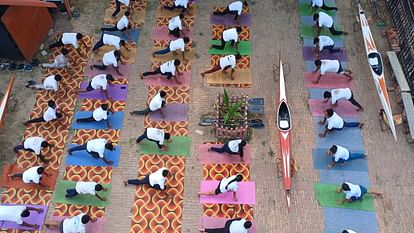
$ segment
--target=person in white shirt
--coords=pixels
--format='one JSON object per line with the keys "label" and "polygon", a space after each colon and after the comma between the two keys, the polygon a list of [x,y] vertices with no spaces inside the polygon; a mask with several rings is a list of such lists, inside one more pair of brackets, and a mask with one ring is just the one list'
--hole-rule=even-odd
{"label": "person in white shirt", "polygon": [[328,168],[333,168],[337,164],[343,164],[347,161],[357,159],[362,159],[366,156],[363,152],[359,151],[354,151],[352,152],[346,148],[339,145],[332,145],[330,149],[327,152],[328,156],[332,156],[332,161],[334,162],[330,164],[329,163]]}
{"label": "person in white shirt", "polygon": [[57,112],[57,107],[55,101],[51,100],[49,100],[48,103],[48,107],[41,117],[31,119],[23,123],[24,126],[27,126],[28,124],[35,123],[46,122],[53,121],[53,120],[61,118],[63,116],[61,113]]}
{"label": "person in white shirt", "polygon": [[169,194],[167,188],[166,183],[168,175],[172,176],[174,175],[170,173],[167,168],[163,167],[162,167],[155,172],[145,176],[143,179],[130,179],[123,181],[125,186],[132,185],[147,185],[151,188],[153,188],[161,191],[165,190],[167,194]]}
{"label": "person in white shirt", "polygon": [[346,230],[343,230],[342,233],[358,233],[352,230],[348,230],[350,229]]}
{"label": "person in white shirt", "polygon": [[168,149],[168,147],[164,145],[164,141],[166,141],[169,143],[171,143],[173,141],[169,138],[171,137],[170,133],[165,133],[164,130],[155,128],[146,128],[143,134],[137,138],[136,143],[139,144],[142,140],[146,139],[150,141],[152,141],[157,144],[158,148],[163,151],[167,151]]}
{"label": "person in white shirt", "polygon": [[347,77],[349,81],[353,79],[351,70],[343,69],[341,64],[339,60],[332,60],[324,59],[322,60],[318,59],[314,61],[314,63],[316,67],[315,71],[312,72],[315,73],[319,71],[320,71],[316,81],[314,81],[315,84],[319,82],[319,81],[322,77],[324,75],[327,73],[334,73],[343,75]]}
{"label": "person in white shirt", "polygon": [[68,58],[67,56],[69,52],[66,48],[62,48],[60,54],[55,57],[53,63],[44,63],[40,66],[43,68],[66,68],[66,71],[69,71],[69,65]]}
{"label": "person in white shirt", "polygon": [[336,30],[334,25],[333,18],[324,12],[318,12],[320,13],[315,13],[313,16],[313,21],[315,21],[315,25],[317,28],[317,36],[319,36],[322,29],[322,27],[324,27],[328,28],[332,35],[348,35],[348,33],[343,31],[340,31]]}
{"label": "person in white shirt", "polygon": [[233,76],[237,61],[241,59],[241,55],[239,54],[235,54],[237,55],[228,55],[221,58],[220,59],[217,65],[208,70],[200,74],[203,78],[206,74],[210,74],[216,72],[220,70],[224,73],[230,68],[231,68],[231,72],[230,76],[232,80],[234,80],[234,76]]}
{"label": "person in white shirt", "polygon": [[177,54],[177,50],[181,52],[183,61],[189,61],[185,58],[185,54],[186,50],[185,45],[188,45],[190,41],[191,40],[187,37],[183,37],[185,38],[181,38],[171,41],[170,42],[167,48],[156,51],[153,53],[153,57],[155,57],[157,55],[162,55],[171,52],[175,55]]}
{"label": "person in white shirt", "polygon": [[[132,28],[129,20],[130,12],[128,11],[127,10],[124,14],[113,27],[102,27],[101,30],[104,31],[118,31],[123,32]],[[128,39],[129,41],[130,39],[130,35],[129,31],[126,32]]]}
{"label": "person in white shirt", "polygon": [[325,4],[325,0],[311,0],[311,6],[315,8],[320,8],[327,11],[332,10],[338,11],[337,10],[339,9],[336,7],[330,7]]}
{"label": "person in white shirt", "polygon": [[59,83],[62,79],[63,78],[59,75],[50,75],[44,79],[42,84],[38,84],[35,82],[31,80],[32,81],[28,81],[26,87],[38,90],[42,90],[53,91],[57,92],[59,89]]}
{"label": "person in white shirt", "polygon": [[216,189],[212,191],[204,192],[198,192],[198,196],[203,195],[211,195],[209,196],[223,194],[230,191],[233,192],[233,197],[234,201],[237,201],[237,198],[238,182],[242,181],[243,177],[241,174],[237,174],[239,175],[235,175],[222,179],[219,183]]}
{"label": "person in white shirt", "polygon": [[323,51],[325,49],[329,50],[330,53],[336,53],[341,52],[343,51],[339,48],[334,48],[334,40],[332,40],[332,38],[328,36],[321,35],[319,36],[314,38],[313,43],[317,47],[315,47],[314,51],[319,57],[319,53]]}
{"label": "person in white shirt", "polygon": [[36,211],[38,214],[43,213],[44,210],[40,208],[31,207],[22,205],[14,205],[10,206],[0,205],[0,221],[3,222],[10,222],[15,223],[21,226],[28,227],[36,229],[40,226],[36,224],[30,224],[24,221],[22,218],[26,218],[30,216],[30,211]]}
{"label": "person in white shirt", "polygon": [[238,28],[233,28],[225,30],[223,32],[220,45],[212,45],[211,48],[222,50],[224,49],[227,42],[230,42],[231,46],[235,46],[236,48],[236,53],[238,53],[238,40],[239,42],[238,34],[241,33],[242,29],[241,27],[236,27]]}
{"label": "person in white shirt", "polygon": [[172,78],[176,83],[181,84],[181,82],[177,79],[177,75],[181,75],[181,73],[178,68],[178,67],[181,63],[180,60],[176,59],[175,60],[171,60],[164,63],[158,68],[156,70],[152,71],[145,72],[141,74],[141,79],[144,79],[144,77],[152,75],[158,75],[166,76],[166,79],[169,80]]}
{"label": "person in white shirt", "polygon": [[34,184],[46,187],[48,187],[41,183],[42,177],[43,174],[47,176],[50,176],[50,174],[48,174],[42,166],[34,166],[36,167],[32,167],[26,170],[22,173],[12,173],[8,174],[8,178],[9,177],[12,179],[17,178],[21,178],[24,184]]}
{"label": "person in white shirt", "polygon": [[220,148],[216,147],[212,147],[208,149],[209,153],[211,151],[219,153],[226,153],[232,155],[239,155],[241,159],[242,162],[243,160],[244,152],[244,148],[247,144],[248,143],[244,140],[240,139],[235,139],[227,142],[221,147]]}
{"label": "person in white shirt", "polygon": [[130,1],[136,1],[134,0],[115,0],[116,9],[115,10],[112,15],[112,18],[115,18],[118,14],[119,13],[121,8],[121,4],[126,6],[127,7],[127,11],[132,11],[133,8],[131,8],[130,3]]}
{"label": "person in white shirt", "polygon": [[[181,13],[179,16],[172,17],[169,21],[168,26],[169,34],[170,34],[178,38],[180,37],[180,33],[182,33],[184,37],[183,26],[183,24],[184,14]],[[188,27],[186,27],[186,30],[188,30]]]}
{"label": "person in white shirt", "polygon": [[105,121],[107,125],[108,128],[112,128],[112,127],[109,121],[109,113],[113,113],[114,112],[109,109],[109,105],[107,104],[102,104],[101,106],[96,109],[92,112],[92,116],[89,117],[76,119],[76,122],[79,123],[96,122]]}
{"label": "person in white shirt", "polygon": [[115,81],[115,80],[111,74],[98,74],[93,77],[89,83],[86,89],[77,89],[76,92],[79,93],[88,92],[96,90],[99,90],[104,92],[107,99],[109,99],[110,98],[107,91],[108,85],[111,85],[112,82]]}
{"label": "person in white shirt", "polygon": [[160,114],[162,118],[165,118],[165,113],[164,115],[163,108],[164,108],[166,103],[165,99],[167,94],[166,92],[161,90],[158,94],[153,97],[150,102],[148,107],[146,109],[142,110],[137,110],[130,112],[131,115],[135,115],[133,114],[140,115],[145,115],[151,112],[159,111]]}
{"label": "person in white shirt", "polygon": [[350,102],[359,109],[356,110],[359,111],[363,110],[363,107],[353,98],[353,94],[351,89],[349,88],[340,88],[338,89],[333,89],[330,91],[325,91],[323,95],[324,99],[323,102],[326,103],[331,99],[331,105],[336,106],[339,100],[346,100]]}
{"label": "person in white shirt", "polygon": [[32,152],[36,154],[42,162],[46,163],[50,160],[44,159],[46,158],[42,155],[41,150],[43,148],[51,147],[54,145],[49,144],[44,138],[36,136],[32,136],[34,137],[29,137],[23,141],[23,144],[15,146],[14,148],[14,152],[17,153],[18,153],[19,150],[24,150]]}
{"label": "person in white shirt", "polygon": [[337,200],[337,204],[342,204],[346,202],[361,201],[362,201],[365,194],[371,194],[377,196],[382,196],[382,193],[374,191],[368,191],[364,186],[360,185],[356,185],[349,182],[344,182],[339,189],[336,190],[337,193],[345,192],[345,199],[341,199]]}
{"label": "person in white shirt", "polygon": [[118,36],[102,33],[102,35],[100,39],[94,46],[92,50],[92,51],[97,52],[99,48],[100,48],[106,45],[115,47],[116,50],[120,50],[122,45],[126,50],[130,50],[129,49],[126,44],[125,40],[123,40]]}
{"label": "person in white shirt", "polygon": [[226,10],[222,11],[216,11],[212,13],[215,15],[227,15],[227,14],[231,15],[235,15],[234,21],[237,23],[241,22],[240,21],[240,16],[242,13],[243,7],[248,7],[248,2],[246,1],[236,1],[231,3],[224,9]]}
{"label": "person in white shirt", "polygon": [[236,219],[231,219],[227,220],[224,227],[222,228],[214,228],[202,229],[204,228],[199,229],[200,232],[213,233],[248,233],[249,230],[252,226],[252,222],[247,220],[243,218],[234,218]]}
{"label": "person in white shirt", "polygon": [[119,68],[118,63],[122,63],[120,61],[121,57],[121,53],[120,50],[111,50],[113,51],[106,52],[103,56],[102,61],[102,65],[99,65],[95,64],[89,67],[92,71],[95,67],[96,68],[100,70],[106,70],[108,66],[112,66],[120,76],[124,76],[123,75],[119,70]]}
{"label": "person in white shirt", "polygon": [[80,151],[84,150],[92,156],[93,158],[98,159],[102,159],[106,164],[111,165],[113,164],[113,161],[110,161],[106,159],[104,155],[106,149],[107,150],[114,151],[115,147],[113,146],[112,142],[108,141],[105,139],[97,138],[99,139],[93,139],[86,142],[85,144],[76,146],[73,147],[68,150],[68,154],[72,156],[72,153],[76,151]]}
{"label": "person in white shirt", "polygon": [[67,188],[65,197],[67,198],[71,198],[75,197],[79,195],[87,195],[87,194],[95,196],[102,201],[106,201],[106,198],[101,196],[96,192],[105,192],[109,190],[101,185],[95,182],[87,182],[79,181],[75,183],[75,188],[68,189]]}
{"label": "person in white shirt", "polygon": [[49,46],[49,49],[52,49],[56,47],[59,47],[67,45],[72,45],[76,50],[77,48],[78,55],[80,52],[79,42],[80,42],[86,47],[87,47],[86,43],[83,40],[83,35],[80,33],[63,33],[62,36],[59,37],[57,42],[54,43]]}
{"label": "person in white shirt", "polygon": [[183,14],[187,12],[188,8],[192,7],[193,5],[193,0],[174,0],[173,4],[171,6],[167,5],[162,6],[161,9],[161,10],[166,9],[164,10],[174,11],[176,9],[181,9],[181,13]]}
{"label": "person in white shirt", "polygon": [[89,222],[93,223],[97,221],[97,218],[92,218],[88,215],[83,213],[82,213],[70,218],[66,218],[60,221],[52,220],[46,220],[44,224],[47,228],[57,228],[59,229],[59,233],[86,233],[86,226]]}
{"label": "person in white shirt", "polygon": [[346,122],[338,115],[331,109],[328,109],[324,111],[325,116],[323,120],[320,121],[319,124],[323,125],[327,122],[324,132],[319,134],[319,137],[324,137],[329,133],[334,130],[341,130],[346,127],[357,127],[361,128],[365,125],[364,124],[359,122]]}

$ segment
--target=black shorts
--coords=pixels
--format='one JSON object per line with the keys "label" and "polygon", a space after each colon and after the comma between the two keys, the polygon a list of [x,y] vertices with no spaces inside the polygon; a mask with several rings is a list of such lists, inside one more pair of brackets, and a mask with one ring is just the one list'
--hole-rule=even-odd
{"label": "black shorts", "polygon": [[220,181],[216,189],[215,190],[215,195],[221,194],[220,186],[221,182],[222,181]]}
{"label": "black shorts", "polygon": [[338,74],[342,73],[344,70],[342,67],[341,63],[339,61],[339,67],[337,73]]}
{"label": "black shorts", "polygon": [[95,89],[91,86],[91,82],[90,81],[86,89],[88,91],[92,91]]}
{"label": "black shorts", "polygon": [[64,233],[63,228],[63,224],[64,220],[62,220],[59,225],[59,233]]}

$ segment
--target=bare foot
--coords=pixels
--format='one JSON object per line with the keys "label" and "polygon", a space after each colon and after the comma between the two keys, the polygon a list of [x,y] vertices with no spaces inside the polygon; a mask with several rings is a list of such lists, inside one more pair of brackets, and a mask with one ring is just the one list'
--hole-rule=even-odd
{"label": "bare foot", "polygon": [[144,76],[142,74],[140,75],[141,79],[144,79]]}
{"label": "bare foot", "polygon": [[128,182],[127,181],[123,181],[125,187],[128,186]]}
{"label": "bare foot", "polygon": [[362,111],[363,111],[363,110],[362,106],[361,108],[359,108],[355,111],[359,111],[357,112]]}
{"label": "bare foot", "polygon": [[348,35],[350,33],[346,32],[343,32],[344,35]]}
{"label": "bare foot", "polygon": [[361,128],[363,128],[364,124],[365,123],[360,123],[358,127]]}
{"label": "bare foot", "polygon": [[200,73],[200,74],[204,79],[205,75],[204,73]]}
{"label": "bare foot", "polygon": [[90,67],[91,71],[92,70],[94,69],[92,64]]}

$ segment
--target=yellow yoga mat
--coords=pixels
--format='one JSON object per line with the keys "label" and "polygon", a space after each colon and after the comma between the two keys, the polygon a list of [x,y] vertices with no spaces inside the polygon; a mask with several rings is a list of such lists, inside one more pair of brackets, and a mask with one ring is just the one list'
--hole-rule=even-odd
{"label": "yellow yoga mat", "polygon": [[234,74],[233,73],[234,80],[232,80],[230,76],[231,72],[231,70],[229,70],[225,73],[218,71],[214,73],[205,75],[207,79],[207,84],[213,85],[220,84],[252,84],[252,80],[251,71],[250,69],[235,69]]}

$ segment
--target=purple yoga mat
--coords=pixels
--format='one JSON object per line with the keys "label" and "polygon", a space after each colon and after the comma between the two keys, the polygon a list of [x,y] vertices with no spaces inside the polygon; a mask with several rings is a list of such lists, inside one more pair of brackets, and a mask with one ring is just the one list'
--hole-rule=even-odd
{"label": "purple yoga mat", "polygon": [[328,73],[322,76],[317,84],[313,83],[314,80],[315,82],[319,74],[319,72],[314,73],[310,72],[305,72],[305,77],[306,87],[309,88],[351,88],[352,86],[352,82],[348,80],[346,76],[338,74],[330,73]]}
{"label": "purple yoga mat", "polygon": [[[155,40],[175,40],[178,38],[170,34],[169,33],[168,27],[164,26],[165,27],[155,27],[152,32],[152,39]],[[183,26],[183,31],[185,35],[182,35],[182,33],[180,33],[180,38],[187,37],[189,37],[191,40],[193,33],[193,29],[191,26],[189,31],[187,31]]]}
{"label": "purple yoga mat", "polygon": [[166,104],[165,108],[163,108],[163,112],[166,118],[162,118],[159,112],[160,111],[151,112],[150,115],[150,120],[153,121],[188,121],[188,115],[189,105],[187,104]]}
{"label": "purple yoga mat", "polygon": [[228,164],[247,163],[247,164],[251,163],[251,149],[249,144],[247,144],[244,148],[244,157],[243,155],[244,162],[242,162],[239,155],[219,154],[221,153],[213,152],[214,151],[209,152],[208,149],[212,147],[221,147],[224,145],[222,144],[200,144],[199,147],[199,162],[202,164]]}
{"label": "purple yoga mat", "polygon": [[[102,65],[102,62],[97,62],[89,61],[87,67],[85,67],[85,70],[84,75],[87,76],[92,77],[98,74],[103,74],[103,73],[107,74],[111,74],[115,77],[116,77],[120,76],[112,66],[108,66],[105,70],[100,70],[94,67],[92,71],[90,67],[92,65]],[[127,77],[130,75],[132,66],[133,65],[129,64],[122,65],[118,63],[119,71],[122,73],[123,77]]]}
{"label": "purple yoga mat", "polygon": [[[39,226],[37,229],[33,228],[22,226],[12,222],[4,222],[0,221],[0,228],[3,229],[9,229],[30,230],[41,230],[44,221],[48,211],[48,206],[36,205],[23,205],[24,206],[30,207],[39,208],[43,209],[43,212],[39,214],[35,211],[30,211],[30,213],[29,217],[23,218],[22,218],[24,222],[26,222],[30,224],[38,224]],[[22,205],[8,204],[0,204],[3,206],[22,206]]]}
{"label": "purple yoga mat", "polygon": [[[109,97],[113,100],[124,101],[126,100],[128,89],[128,85],[126,84],[114,84],[108,86],[107,89]],[[106,99],[106,97],[104,91],[96,90],[94,90],[89,92],[79,93],[79,98],[104,99]],[[80,88],[85,90],[88,85],[88,82],[82,82]]]}
{"label": "purple yoga mat", "polygon": [[[238,200],[236,201],[233,200],[233,192],[227,192],[223,194],[215,195],[207,196],[209,195],[200,195],[200,203],[224,204],[252,204],[252,205],[256,203],[255,188],[255,182],[238,182],[238,190],[236,196]],[[200,191],[203,192],[207,192],[214,191],[217,187],[220,181],[211,180],[201,180]]]}
{"label": "purple yoga mat", "polygon": [[[89,233],[100,233],[104,232],[104,228],[105,224],[106,223],[105,218],[97,218],[97,220],[95,223],[89,222],[86,226],[86,232]],[[49,219],[52,220],[61,221],[64,219],[72,217],[70,216],[53,216]],[[59,233],[59,232],[58,228],[54,228],[52,229],[48,229],[47,228],[46,233]]]}
{"label": "purple yoga mat", "polygon": [[327,103],[323,103],[322,100],[316,99],[309,99],[309,107],[312,115],[315,116],[324,116],[323,110],[324,111],[329,108],[331,108],[339,115],[343,117],[360,117],[360,112],[356,111],[358,108],[348,101],[343,100],[339,101],[336,107],[333,106],[329,100]]}
{"label": "purple yoga mat", "polygon": [[[318,55],[320,56],[319,59],[324,59],[337,60],[344,61],[342,62],[348,61],[348,56],[346,51],[342,51],[334,53],[330,53],[329,50],[325,49]],[[303,59],[306,60],[314,60],[316,59],[314,51],[314,47],[303,47],[302,49]]]}
{"label": "purple yoga mat", "polygon": [[216,24],[228,26],[251,26],[251,15],[249,14],[242,14],[240,17],[240,22],[238,23],[237,24],[234,20],[235,16],[233,15],[226,15],[222,16],[218,15],[211,15],[210,20],[210,24]]}
{"label": "purple yoga mat", "polygon": [[179,84],[173,80],[167,80],[165,76],[159,75],[154,75],[145,77],[144,80],[145,85],[150,86],[190,86],[191,80],[191,72],[189,71],[185,71],[187,72],[183,72],[181,76],[177,76],[178,81],[182,82]]}
{"label": "purple yoga mat", "polygon": [[[201,217],[200,218],[200,228],[207,229],[223,228],[228,220],[230,220],[230,218],[220,218],[203,216]],[[257,226],[255,222],[253,220],[252,222],[252,226],[249,230],[248,228],[248,233],[257,233]]]}

